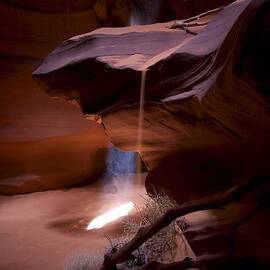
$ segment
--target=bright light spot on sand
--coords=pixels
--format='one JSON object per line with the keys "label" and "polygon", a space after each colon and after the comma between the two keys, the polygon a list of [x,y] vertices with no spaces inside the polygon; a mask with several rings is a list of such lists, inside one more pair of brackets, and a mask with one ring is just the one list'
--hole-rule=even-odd
{"label": "bright light spot on sand", "polygon": [[87,228],[87,230],[97,229],[102,227],[106,225],[108,223],[110,223],[116,220],[121,217],[128,215],[128,213],[134,208],[134,204],[133,202],[129,202],[125,204],[123,204],[103,214],[92,220],[89,224]]}

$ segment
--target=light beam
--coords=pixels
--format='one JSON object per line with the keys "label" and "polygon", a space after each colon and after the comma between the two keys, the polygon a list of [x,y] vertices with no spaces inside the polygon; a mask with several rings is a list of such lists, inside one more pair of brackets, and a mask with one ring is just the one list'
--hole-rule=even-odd
{"label": "light beam", "polygon": [[107,224],[112,222],[116,220],[121,217],[128,215],[128,213],[134,208],[134,204],[133,202],[129,202],[125,204],[123,204],[99,216],[92,220],[89,224],[87,228],[87,230],[99,229]]}

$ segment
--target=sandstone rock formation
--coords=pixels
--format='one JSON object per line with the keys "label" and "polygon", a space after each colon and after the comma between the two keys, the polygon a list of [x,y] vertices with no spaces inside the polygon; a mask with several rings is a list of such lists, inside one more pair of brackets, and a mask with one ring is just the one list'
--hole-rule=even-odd
{"label": "sandstone rock formation", "polygon": [[128,25],[130,14],[130,8],[127,0],[107,1],[109,0],[81,0],[77,1],[63,0],[50,1],[18,0],[11,0],[9,1],[0,1],[0,11],[1,15],[0,20],[0,51],[2,55],[13,55],[34,58],[43,58],[62,41],[75,35],[82,34],[93,30],[101,26],[119,26]]}
{"label": "sandstone rock formation", "polygon": [[[198,196],[205,195],[226,188],[236,181],[258,174],[269,173],[267,160],[268,156],[270,127],[268,105],[262,91],[269,83],[268,78],[256,82],[251,79],[257,77],[252,68],[257,51],[250,50],[254,45],[264,47],[267,40],[267,23],[265,19],[269,14],[268,4],[263,4],[256,1],[237,1],[224,9],[205,26],[194,28],[199,34],[194,36],[179,30],[171,30],[166,27],[171,23],[115,29],[102,29],[70,39],[62,44],[46,58],[42,65],[34,73],[34,77],[46,90],[49,95],[75,99],[79,102],[84,113],[100,113],[107,133],[115,145],[123,149],[137,151],[138,104],[140,88],[141,70],[147,69],[145,96],[146,97],[141,155],[150,172],[147,178],[147,188],[153,185],[169,190],[178,199],[185,200]],[[257,64],[256,74],[262,74],[266,72]],[[257,41],[255,36],[261,36]]]}
{"label": "sandstone rock formation", "polygon": [[83,183],[90,183],[105,172],[106,160],[106,153],[108,145],[108,141],[101,126],[93,122],[84,120],[78,108],[61,100],[51,100],[33,81],[31,75],[32,70],[37,66],[37,61],[21,58],[0,57],[0,79],[1,83],[0,100],[0,194],[8,195],[26,193],[66,187]]}
{"label": "sandstone rock formation", "polygon": [[98,24],[93,7],[94,1],[46,1],[13,0],[9,1],[0,1],[0,79],[1,83],[0,100],[0,194],[15,194],[32,192],[65,187],[83,183],[89,183],[105,172],[106,153],[108,145],[107,139],[101,126],[95,123],[84,120],[79,109],[63,101],[50,99],[32,80],[31,73],[39,64],[40,59],[46,56],[61,41],[73,35],[80,34],[97,28]]}

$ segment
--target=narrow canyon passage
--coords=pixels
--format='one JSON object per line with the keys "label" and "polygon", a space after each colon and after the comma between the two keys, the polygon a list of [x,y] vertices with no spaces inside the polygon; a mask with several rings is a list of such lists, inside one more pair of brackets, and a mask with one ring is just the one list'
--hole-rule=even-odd
{"label": "narrow canyon passage", "polygon": [[169,269],[180,265],[185,270],[195,266],[207,270],[269,270],[269,251],[270,131],[269,90],[270,2],[266,0],[114,0],[39,0],[0,0],[0,248],[0,270],[125,270],[139,267],[143,270]]}

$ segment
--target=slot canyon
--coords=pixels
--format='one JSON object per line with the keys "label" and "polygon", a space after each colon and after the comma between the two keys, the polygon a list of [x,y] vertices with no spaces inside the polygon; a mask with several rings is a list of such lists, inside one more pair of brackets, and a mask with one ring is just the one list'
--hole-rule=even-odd
{"label": "slot canyon", "polygon": [[270,216],[269,186],[270,170],[270,68],[270,0],[82,0],[0,0],[0,247],[0,270],[141,270],[170,269],[241,270],[270,269]]}

